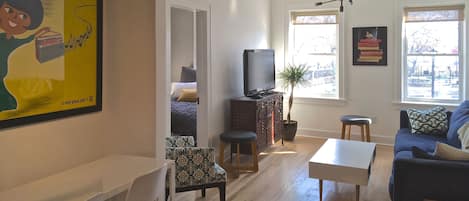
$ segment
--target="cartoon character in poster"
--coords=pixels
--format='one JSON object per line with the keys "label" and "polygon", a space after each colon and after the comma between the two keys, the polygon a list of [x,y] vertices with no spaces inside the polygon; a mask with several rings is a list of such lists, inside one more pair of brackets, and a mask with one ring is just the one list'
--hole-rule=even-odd
{"label": "cartoon character in poster", "polygon": [[17,102],[14,96],[6,88],[4,79],[8,72],[8,60],[11,53],[21,46],[31,42],[38,36],[43,33],[50,31],[48,27],[41,28],[33,34],[25,38],[18,38],[14,36],[24,33],[29,30],[35,30],[42,24],[44,12],[42,4],[40,0],[0,0],[0,27],[4,32],[0,34],[0,111],[13,110],[17,108]]}

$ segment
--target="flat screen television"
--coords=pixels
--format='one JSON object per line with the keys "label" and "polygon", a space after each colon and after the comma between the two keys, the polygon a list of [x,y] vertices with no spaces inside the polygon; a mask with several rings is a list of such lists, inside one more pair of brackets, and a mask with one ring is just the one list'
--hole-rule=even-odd
{"label": "flat screen television", "polygon": [[252,97],[260,97],[264,94],[268,94],[271,90],[275,88],[275,70],[274,49],[248,49],[243,52],[244,68],[244,92],[245,96]]}

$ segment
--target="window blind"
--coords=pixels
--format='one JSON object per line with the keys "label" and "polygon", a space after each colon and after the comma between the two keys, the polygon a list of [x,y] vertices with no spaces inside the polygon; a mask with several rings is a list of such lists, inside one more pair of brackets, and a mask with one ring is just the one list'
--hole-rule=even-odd
{"label": "window blind", "polygon": [[457,5],[455,6],[450,6],[428,7],[409,7],[404,9],[405,14],[404,18],[405,22],[418,22],[441,21],[464,21],[464,5]]}
{"label": "window blind", "polygon": [[291,13],[291,20],[292,24],[296,25],[307,24],[337,24],[338,18],[338,13],[335,11],[296,11]]}

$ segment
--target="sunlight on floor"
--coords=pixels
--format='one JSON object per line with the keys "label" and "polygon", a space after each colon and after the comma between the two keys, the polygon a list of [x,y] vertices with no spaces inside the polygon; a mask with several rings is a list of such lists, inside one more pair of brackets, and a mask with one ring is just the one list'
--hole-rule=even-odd
{"label": "sunlight on floor", "polygon": [[262,152],[258,155],[264,156],[262,155],[278,155],[291,154],[295,154],[298,152],[292,151],[280,151],[276,152]]}

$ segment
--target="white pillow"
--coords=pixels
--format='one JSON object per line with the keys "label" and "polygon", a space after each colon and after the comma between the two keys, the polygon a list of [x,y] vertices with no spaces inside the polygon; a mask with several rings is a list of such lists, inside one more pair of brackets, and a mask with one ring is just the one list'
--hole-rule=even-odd
{"label": "white pillow", "polygon": [[441,159],[448,160],[469,160],[469,152],[464,151],[451,146],[444,143],[441,143],[437,142],[436,145],[435,152],[434,150],[434,155]]}
{"label": "white pillow", "polygon": [[461,142],[461,149],[465,151],[469,151],[469,122],[467,123],[466,123],[462,126],[459,128],[457,132],[458,132],[459,138]]}
{"label": "white pillow", "polygon": [[177,98],[181,95],[182,91],[182,89],[196,89],[197,87],[197,83],[195,82],[173,82],[171,86],[171,97],[173,98]]}

